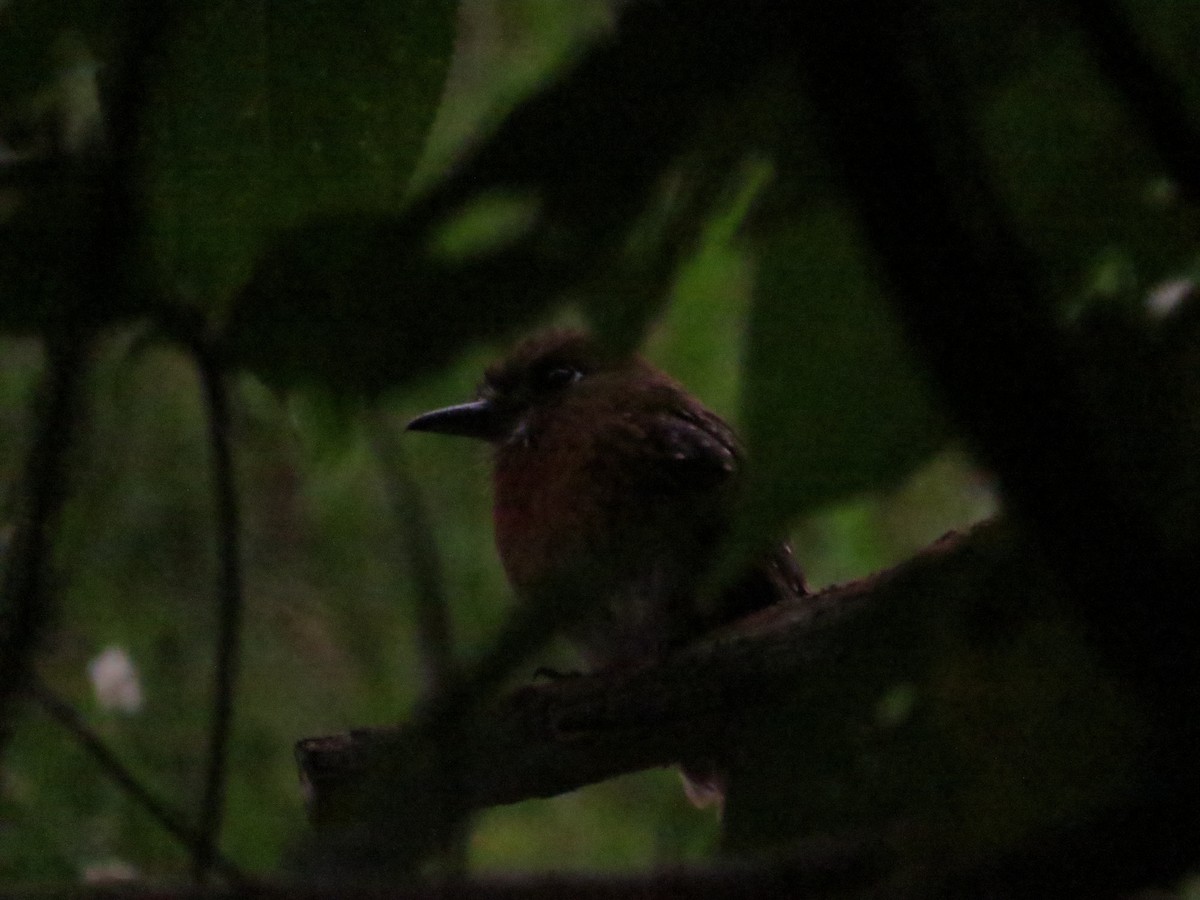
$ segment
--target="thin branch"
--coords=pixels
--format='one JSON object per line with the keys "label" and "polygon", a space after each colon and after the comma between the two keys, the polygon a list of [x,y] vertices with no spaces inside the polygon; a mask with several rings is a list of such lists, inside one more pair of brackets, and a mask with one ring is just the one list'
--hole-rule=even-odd
{"label": "thin branch", "polygon": [[[106,104],[107,158],[111,167],[103,208],[105,215],[97,219],[99,226],[97,233],[98,264],[110,274],[112,288],[126,285],[124,266],[129,263],[129,256],[136,244],[137,228],[143,217],[138,205],[140,198],[138,192],[145,182],[139,177],[144,158],[141,148],[143,119],[150,105],[150,93],[156,81],[156,67],[162,65],[164,48],[181,12],[181,5],[146,1],[130,5],[125,18],[130,37],[109,69],[111,76],[105,96]],[[107,257],[105,251],[116,251]]]}
{"label": "thin branch", "polygon": [[[28,692],[47,715],[70,733],[78,744],[99,766],[110,779],[185,848],[196,855],[201,837],[184,823],[184,817],[161,800],[128,769],[113,750],[88,726],[79,712],[38,679],[33,678]],[[245,876],[235,864],[217,852],[213,857],[213,866],[231,881],[245,882]]]}
{"label": "thin branch", "polygon": [[[24,494],[0,596],[0,690],[0,758],[9,736],[14,702],[27,688],[33,653],[48,610],[47,568],[68,479],[66,459],[87,357],[94,337],[89,325],[117,304],[115,298],[129,295],[130,254],[136,240],[139,219],[135,198],[140,120],[149,87],[153,53],[173,17],[169,4],[145,3],[130,18],[133,36],[114,73],[107,123],[113,137],[103,168],[87,246],[80,249],[91,269],[77,296],[61,297],[44,322],[49,360],[44,390],[44,406],[27,460],[22,485]],[[83,158],[49,160],[48,165],[90,169]]]}
{"label": "thin branch", "polygon": [[42,390],[42,405],[36,433],[26,459],[15,526],[5,556],[7,562],[0,594],[0,759],[11,733],[17,699],[24,694],[31,674],[32,660],[47,620],[49,603],[49,561],[66,493],[69,448],[77,423],[75,419],[90,342],[72,332],[49,344],[49,359]]}
{"label": "thin branch", "polygon": [[231,443],[230,405],[224,374],[214,352],[197,343],[194,350],[208,410],[208,433],[213,474],[213,493],[216,505],[216,529],[219,563],[216,597],[219,619],[215,652],[216,662],[212,716],[200,820],[200,837],[194,862],[194,876],[202,882],[216,857],[224,810],[228,748],[233,713],[235,685],[239,666],[243,593],[241,566],[240,521]]}

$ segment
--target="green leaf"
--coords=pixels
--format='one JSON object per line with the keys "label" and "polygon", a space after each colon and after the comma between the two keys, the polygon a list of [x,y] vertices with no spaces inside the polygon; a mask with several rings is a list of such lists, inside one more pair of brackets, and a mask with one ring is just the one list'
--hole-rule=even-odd
{"label": "green leaf", "polygon": [[858,492],[888,488],[914,470],[942,445],[947,431],[895,320],[874,282],[856,232],[845,212],[828,209],[816,212],[768,240],[761,254],[754,306],[751,313],[743,383],[742,420],[750,463],[746,536],[748,541],[775,533],[792,515]]}
{"label": "green leaf", "polygon": [[509,335],[533,321],[560,292],[571,271],[569,261],[553,260],[531,253],[529,243],[522,240],[499,254],[465,261],[445,261],[430,254],[402,217],[373,214],[327,216],[290,231],[264,252],[246,289],[237,296],[225,330],[230,359],[277,388],[316,386],[335,392],[370,397],[446,363],[470,341]]}
{"label": "green leaf", "polygon": [[151,242],[162,273],[184,296],[198,297],[205,306],[220,308],[248,278],[257,254],[271,236],[318,213],[398,209],[439,100],[451,52],[455,7],[453,0],[380,0],[285,2],[278,0],[220,0],[193,4],[166,56],[149,118],[146,149],[150,175]]}

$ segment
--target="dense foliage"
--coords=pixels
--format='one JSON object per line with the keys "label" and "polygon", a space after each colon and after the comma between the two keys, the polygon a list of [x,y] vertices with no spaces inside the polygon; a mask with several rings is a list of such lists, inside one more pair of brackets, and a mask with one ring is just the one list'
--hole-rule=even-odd
{"label": "dense foliage", "polygon": [[[836,690],[844,720],[916,723],[890,743],[796,724],[799,700],[750,732],[770,751],[724,836],[727,848],[754,849],[904,820],[904,845],[959,840],[965,856],[998,852],[1124,799],[1142,766],[1185,803],[1200,792],[1176,764],[1197,673],[1192,630],[1183,622],[1200,557],[1196,324],[1189,283],[1196,265],[1200,7],[1185,0],[861,2],[830,12],[766,1],[519,0],[191,1],[177,4],[11,1],[0,3],[0,554],[0,877],[6,881],[178,875],[213,851],[245,871],[301,870],[310,844],[291,748],[298,737],[399,721],[487,648],[511,604],[490,543],[486,457],[476,448],[399,436],[408,414],[469,396],[481,366],[516,336],[546,322],[583,320],[610,343],[638,346],[741,428],[753,464],[731,559],[786,528],[816,586],[862,576],[910,556],[944,532],[1006,509],[1053,575],[1012,604],[1054,611],[1014,632],[957,620],[904,638],[937,661],[876,697],[877,671]],[[717,820],[685,806],[673,772],[653,771],[477,815],[466,843],[470,869],[634,868],[706,858],[719,843]],[[158,817],[96,757],[101,745],[168,809]],[[1129,873],[1135,886],[1181,878],[1196,854]],[[222,453],[233,453],[235,490],[221,487]],[[564,648],[542,654],[571,668]]]}

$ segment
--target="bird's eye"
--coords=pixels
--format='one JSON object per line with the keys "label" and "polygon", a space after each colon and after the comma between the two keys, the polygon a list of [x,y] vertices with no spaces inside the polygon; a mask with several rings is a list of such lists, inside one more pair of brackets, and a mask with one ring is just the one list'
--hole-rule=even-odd
{"label": "bird's eye", "polygon": [[579,370],[568,366],[557,366],[546,370],[540,377],[541,386],[547,389],[559,389],[579,379],[583,375]]}

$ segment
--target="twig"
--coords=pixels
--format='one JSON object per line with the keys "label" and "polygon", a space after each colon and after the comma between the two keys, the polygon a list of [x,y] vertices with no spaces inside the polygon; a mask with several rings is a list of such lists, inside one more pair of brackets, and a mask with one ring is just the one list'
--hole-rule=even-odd
{"label": "twig", "polygon": [[[47,613],[46,568],[66,491],[67,473],[66,456],[75,422],[71,421],[83,383],[84,364],[93,340],[92,326],[120,305],[117,299],[129,296],[130,253],[135,242],[140,218],[134,195],[140,136],[139,124],[149,86],[148,68],[155,64],[152,54],[173,17],[169,4],[145,3],[131,15],[132,37],[113,80],[108,120],[113,139],[102,167],[87,246],[74,249],[87,258],[88,270],[76,296],[60,295],[41,324],[45,332],[49,364],[44,386],[43,409],[26,463],[19,516],[0,593],[0,646],[0,757],[9,736],[13,701],[27,688],[32,655]],[[80,158],[47,160],[47,166],[90,170]]]}
{"label": "twig", "polygon": [[84,363],[91,344],[81,334],[70,333],[50,344],[48,368],[43,386],[42,407],[35,437],[27,454],[15,529],[6,553],[7,563],[0,591],[0,690],[0,759],[10,735],[16,700],[24,693],[31,671],[32,659],[45,623],[49,601],[47,580],[49,559],[66,493],[67,457],[75,424],[74,418],[83,380]]}
{"label": "twig", "polygon": [[[88,726],[79,712],[38,679],[32,678],[29,688],[30,695],[48,716],[68,731],[76,741],[114,783],[135,801],[166,831],[195,855],[201,837],[185,824],[182,816],[153,794],[124,764],[113,750]],[[245,876],[235,864],[219,853],[214,853],[211,865],[232,881],[245,882]]]}
{"label": "twig", "polygon": [[216,506],[216,527],[219,561],[217,588],[217,605],[219,613],[213,705],[198,841],[194,863],[194,875],[197,881],[203,881],[216,856],[224,809],[228,747],[234,703],[233,698],[238,667],[243,597],[241,570],[240,523],[231,446],[229,398],[223,372],[214,352],[198,342],[193,347],[208,409],[208,432],[213,470],[213,490]]}

